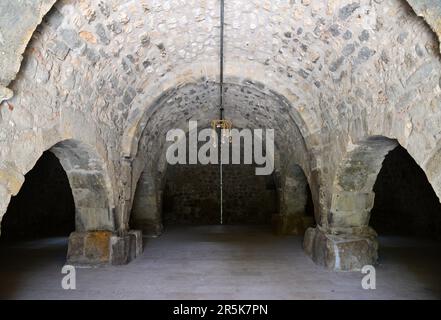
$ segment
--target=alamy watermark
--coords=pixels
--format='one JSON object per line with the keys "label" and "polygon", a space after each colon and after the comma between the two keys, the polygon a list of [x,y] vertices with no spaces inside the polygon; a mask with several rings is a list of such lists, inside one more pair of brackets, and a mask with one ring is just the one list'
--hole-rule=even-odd
{"label": "alamy watermark", "polygon": [[[219,164],[220,160],[224,164],[256,164],[255,175],[270,175],[274,169],[274,129],[224,129],[216,130],[208,128],[198,131],[198,126],[197,121],[189,121],[188,139],[185,131],[181,129],[174,129],[167,131],[166,140],[173,143],[168,148],[166,154],[167,163],[172,165],[179,164]],[[201,145],[200,142],[206,142]],[[243,149],[243,155],[240,153]]]}
{"label": "alamy watermark", "polygon": [[376,288],[376,270],[374,266],[370,265],[365,265],[361,270],[362,274],[366,274],[363,278],[361,282],[362,288],[366,290],[375,290]]}
{"label": "alamy watermark", "polygon": [[76,290],[76,270],[74,266],[70,265],[64,265],[61,271],[62,274],[66,274],[62,279],[61,283],[61,287],[65,290]]}

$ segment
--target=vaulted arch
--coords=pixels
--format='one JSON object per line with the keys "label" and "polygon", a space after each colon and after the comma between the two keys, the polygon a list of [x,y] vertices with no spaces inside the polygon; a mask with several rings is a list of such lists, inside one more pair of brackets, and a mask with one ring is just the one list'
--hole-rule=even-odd
{"label": "vaulted arch", "polygon": [[[326,223],[321,225],[314,229],[309,229],[305,237],[305,250],[316,262],[335,270],[359,270],[365,265],[372,265],[376,263],[378,256],[378,245],[376,232],[370,225],[371,210],[374,205],[375,198],[374,187],[379,173],[382,168],[385,157],[393,150],[399,146],[399,141],[381,136],[372,136],[350,145],[336,172],[332,193],[330,210],[327,216]],[[400,193],[400,189],[394,192]]]}
{"label": "vaulted arch", "polygon": [[[18,3],[5,0],[0,8],[13,13],[9,19],[0,21],[0,29],[15,32],[2,32],[0,39],[8,48],[0,61],[4,73],[0,76],[0,213],[5,212],[10,196],[17,193],[23,181],[23,175],[30,170],[42,152],[67,139],[82,141],[99,156],[105,175],[93,176],[88,164],[64,164],[70,169],[79,214],[79,228],[88,232],[93,229],[110,229],[124,236],[129,233],[129,214],[141,172],[153,172],[144,179],[150,182],[163,167],[164,134],[170,127],[182,127],[188,119],[211,120],[217,115],[217,88],[219,80],[219,27],[218,1],[113,1],[111,5],[104,1],[36,0],[32,13]],[[336,0],[326,5],[322,0],[270,2],[233,0],[225,2],[225,75],[229,116],[240,127],[275,127],[282,137],[276,141],[284,156],[279,158],[281,172],[293,162],[302,168],[311,188],[318,226],[327,232],[345,232],[365,227],[372,195],[361,187],[356,196],[335,180],[336,171],[342,178],[350,173],[342,169],[354,141],[361,141],[368,136],[382,136],[397,140],[426,172],[437,194],[441,194],[439,171],[440,107],[440,75],[439,44],[434,34],[403,0],[357,1]],[[54,148],[60,157],[73,158],[76,153],[90,155],[88,150],[65,145]],[[83,185],[87,179],[99,189],[96,195],[87,194]],[[365,214],[349,220],[350,212],[360,210]],[[410,0],[417,12],[421,12],[421,6]],[[365,166],[368,175],[373,175],[369,166]],[[200,101],[187,103],[197,96]],[[89,174],[80,175],[84,168]],[[345,207],[349,200],[353,207]]]}

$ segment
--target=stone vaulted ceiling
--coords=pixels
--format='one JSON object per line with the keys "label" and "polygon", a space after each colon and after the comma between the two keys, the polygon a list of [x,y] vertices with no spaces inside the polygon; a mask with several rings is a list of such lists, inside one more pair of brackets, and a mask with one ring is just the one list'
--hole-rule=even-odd
{"label": "stone vaulted ceiling", "polygon": [[[13,1],[0,2],[0,216],[5,212],[10,198],[18,192],[28,172],[43,152],[64,141],[73,140],[82,145],[71,152],[58,152],[67,157],[85,155],[77,150],[88,150],[86,155],[98,164],[102,190],[108,190],[108,203],[99,208],[115,214],[115,228],[125,229],[135,188],[142,170],[149,167],[154,177],[164,156],[164,134],[169,128],[181,127],[190,119],[208,122],[216,114],[217,102],[216,90],[219,80],[219,2],[215,0],[108,0]],[[425,172],[435,191],[441,198],[441,67],[439,42],[434,31],[439,35],[440,1],[368,0],[290,0],[269,1],[227,0],[225,4],[225,48],[226,116],[240,127],[273,127],[279,134],[277,141],[281,164],[297,163],[302,167],[311,187],[319,220],[325,227],[328,222],[338,172],[342,172],[350,154],[364,154],[372,145],[361,142],[365,137],[380,136],[395,140],[405,148]],[[84,193],[88,186],[81,180],[76,189]],[[350,152],[361,146],[362,152]],[[63,142],[61,148],[72,145]]]}

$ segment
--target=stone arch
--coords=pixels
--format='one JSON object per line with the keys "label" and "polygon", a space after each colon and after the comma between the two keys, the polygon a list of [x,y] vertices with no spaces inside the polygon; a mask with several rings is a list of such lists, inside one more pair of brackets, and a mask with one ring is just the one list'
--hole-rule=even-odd
{"label": "stone arch", "polygon": [[[96,149],[89,144],[76,139],[65,139],[54,143],[39,153],[33,152],[25,162],[27,167],[31,163],[35,163],[43,151],[47,150],[53,153],[59,160],[66,173],[72,192],[75,205],[75,220],[76,230],[70,235],[69,240],[67,259],[70,264],[104,264],[108,263],[123,264],[140,254],[142,246],[140,232],[128,231],[117,235],[116,217],[113,191],[107,168],[104,161]],[[5,211],[11,195],[17,194],[24,181],[24,177],[17,168],[13,170],[11,166],[2,168],[1,176],[6,176],[6,189],[3,183],[0,187],[0,191],[4,191],[8,195]],[[32,162],[33,155],[36,159]]]}
{"label": "stone arch", "polygon": [[[163,192],[165,185],[165,179],[168,165],[165,159],[166,149],[169,146],[164,144],[158,153],[160,155],[154,163],[146,162],[143,168],[136,166],[138,170],[134,170],[134,175],[133,180],[135,188],[133,191],[133,202],[130,213],[131,227],[142,230],[144,235],[153,236],[157,236],[161,234],[163,229],[162,220],[162,204]],[[272,165],[274,169],[273,176],[278,176],[280,171],[280,152],[277,148],[271,152],[269,158],[273,160]],[[183,129],[187,139],[191,131],[196,131],[196,128],[191,130],[187,127]],[[209,126],[208,122],[203,126],[197,129],[203,129]],[[257,141],[262,141],[261,137],[256,137]],[[234,128],[239,130],[244,128]],[[277,189],[277,193],[281,192]],[[183,139],[181,142],[184,143]]]}
{"label": "stone arch", "polygon": [[322,224],[314,228],[308,229],[305,235],[304,246],[306,252],[317,263],[338,271],[359,270],[365,265],[376,263],[378,246],[375,231],[369,225],[370,211],[373,207],[375,195],[373,189],[377,176],[381,169],[383,161],[387,154],[399,145],[397,141],[383,136],[371,136],[349,146],[346,154],[337,168],[331,193],[331,202],[329,211]]}
{"label": "stone arch", "polygon": [[[335,167],[339,164],[348,140],[374,134],[390,136],[398,139],[420,163],[428,158],[424,154],[439,138],[438,96],[439,92],[439,57],[432,52],[433,38],[400,0],[391,0],[376,4],[364,0],[352,8],[340,0],[327,7],[317,0],[305,11],[298,11],[304,4],[292,1],[289,6],[275,4],[267,8],[258,8],[269,13],[262,16],[279,20],[274,26],[265,22],[252,28],[268,37],[261,37],[249,32],[247,20],[238,24],[227,23],[226,42],[228,47],[225,72],[227,83],[250,84],[261,87],[288,102],[292,120],[301,132],[310,156],[303,162],[310,163],[311,168],[304,167],[307,178],[314,184],[313,193],[321,227],[329,229],[334,219],[340,217],[331,206],[339,202],[331,199]],[[144,129],[157,108],[164,92],[176,90],[192,82],[216,83],[219,74],[217,50],[213,50],[218,41],[217,20],[211,19],[207,31],[195,44],[202,47],[193,54],[187,51],[190,39],[181,41],[185,34],[198,35],[199,29],[186,29],[179,24],[150,33],[151,38],[145,36],[144,32],[150,30],[148,24],[122,27],[128,31],[114,35],[112,30],[122,25],[107,24],[120,13],[145,16],[141,2],[120,6],[98,9],[103,2],[92,0],[79,6],[69,1],[59,1],[61,11],[54,10],[48,17],[49,23],[42,24],[42,36],[35,34],[36,41],[26,55],[30,63],[23,66],[14,88],[16,96],[9,100],[12,92],[4,92],[0,85],[0,102],[5,96],[11,104],[10,108],[21,109],[23,113],[15,113],[20,129],[13,129],[6,120],[1,124],[0,135],[9,137],[0,149],[2,159],[9,160],[15,153],[4,151],[9,148],[26,150],[17,154],[24,155],[35,140],[34,154],[40,152],[40,140],[52,139],[52,128],[62,123],[84,130],[79,114],[91,119],[96,130],[89,142],[92,146],[99,135],[106,141],[102,154],[109,153],[106,161],[115,190],[115,200],[118,212],[118,231],[127,230],[124,214],[130,207],[137,179],[137,152]],[[13,156],[16,163],[0,163],[0,178],[6,177],[0,184],[0,213],[6,199],[20,187],[22,175],[28,168],[23,163],[34,158]],[[427,162],[428,175],[440,197],[438,157],[436,152]],[[32,30],[55,0],[39,1],[46,4],[32,22],[33,28],[17,41],[23,49],[32,34]],[[162,4],[158,4],[158,9],[150,11],[148,20],[154,30],[156,18],[163,19]],[[233,1],[226,5],[240,14],[248,9]],[[432,99],[423,113],[419,101],[423,97]],[[317,25],[303,22],[326,13]],[[164,50],[164,39],[173,42],[172,50]],[[30,142],[29,135],[42,135]],[[392,40],[387,48],[382,45]],[[21,148],[21,142],[26,143],[26,148]],[[83,139],[86,134],[74,136]],[[45,98],[31,99],[39,95]],[[205,47],[207,41],[213,45]]]}
{"label": "stone arch", "polygon": [[[108,175],[102,160],[91,146],[74,139],[67,139],[56,143],[47,150],[52,152],[59,160],[67,175],[72,191],[76,209],[76,230],[81,232],[88,231],[106,230],[111,231],[115,230],[113,194]],[[15,170],[9,168],[3,171],[10,177],[9,182],[9,197],[18,193],[24,181],[24,176],[20,174]],[[9,200],[5,204],[6,209]]]}
{"label": "stone arch", "polygon": [[1,228],[0,241],[10,239],[17,240],[21,240],[29,238],[43,238],[55,236],[68,236],[71,232],[75,231],[75,207],[72,190],[67,175],[58,158],[51,151],[45,151],[38,159],[34,166],[24,175],[24,182],[18,193],[11,198],[7,206],[7,210],[1,218]]}
{"label": "stone arch", "polygon": [[[146,94],[136,97],[132,107],[128,116],[122,140],[122,156],[126,158],[134,158],[138,151],[138,144],[149,117],[155,112],[157,106],[167,97],[167,93],[172,93],[182,87],[189,83],[214,82],[218,81],[219,68],[218,63],[213,63],[209,64],[200,64],[187,66],[179,70],[175,70],[174,73],[179,75],[158,83],[151,88],[145,89]],[[272,94],[285,103],[291,106],[290,111],[294,114],[292,119],[301,132],[305,140],[315,144],[319,142],[313,138],[313,134],[320,130],[320,121],[311,109],[304,109],[304,104],[298,104],[300,92],[294,92],[292,87],[282,83],[278,83],[276,79],[270,82],[268,78],[268,74],[261,65],[250,62],[244,63],[228,63],[225,67],[224,77],[226,83],[242,85],[246,84],[255,86],[261,89],[265,89]]]}
{"label": "stone arch", "polygon": [[70,234],[67,258],[69,264],[80,265],[125,264],[140,255],[142,250],[141,232],[121,229],[115,206],[114,193],[106,164],[96,149],[88,144],[75,139],[68,139],[57,143],[49,150],[57,156],[66,172],[72,191],[75,204],[76,224],[76,231]]}
{"label": "stone arch", "polygon": [[56,155],[67,174],[71,187],[76,209],[76,229],[78,232],[103,230],[110,231],[114,231],[115,229],[113,194],[109,178],[103,162],[92,147],[77,140],[70,139],[62,141],[56,144],[49,150]]}
{"label": "stone arch", "polygon": [[[400,145],[397,140],[381,136],[372,136],[349,146],[346,154],[337,168],[331,195],[331,202],[329,211],[326,217],[326,224],[319,225],[314,229],[309,229],[305,237],[305,250],[316,262],[334,270],[358,270],[368,264],[375,264],[378,256],[377,234],[369,225],[371,210],[374,204],[375,194],[373,189],[384,160],[388,153]],[[435,191],[438,186],[440,167],[440,151],[434,152],[422,168]]]}
{"label": "stone arch", "polygon": [[370,211],[373,205],[375,195],[373,189],[377,176],[381,169],[383,161],[387,154],[392,150],[398,146],[398,141],[381,136],[374,136],[366,139],[352,146],[350,150],[343,159],[337,170],[332,192],[331,205],[330,211],[327,218],[328,223],[327,228],[332,233],[363,233],[365,228],[367,228],[369,223]]}
{"label": "stone arch", "polygon": [[[173,88],[169,88],[153,101],[154,105],[145,105],[143,111],[139,110],[135,114],[134,121],[130,120],[134,117],[129,116],[129,122],[135,125],[126,129],[122,147],[124,159],[131,164],[132,173],[131,182],[132,186],[131,190],[132,200],[135,196],[136,186],[152,191],[145,184],[146,180],[150,184],[154,183],[157,187],[161,184],[149,172],[157,171],[164,172],[166,165],[163,155],[165,151],[164,146],[166,128],[183,128],[187,130],[187,120],[191,119],[201,121],[205,127],[209,127],[210,121],[218,116],[217,98],[218,92],[216,81],[205,77],[196,78],[191,82],[183,82]],[[231,108],[226,108],[227,118],[231,118],[238,128],[251,126],[259,128],[259,121],[268,120],[260,114],[261,120],[249,121],[238,106],[242,104],[238,95],[245,96],[250,93],[239,92],[238,87],[256,92],[263,97],[269,97],[274,105],[274,110],[267,110],[264,112],[272,112],[283,119],[281,123],[283,127],[284,133],[289,131],[288,140],[284,143],[293,145],[286,149],[292,149],[290,155],[295,157],[309,171],[310,166],[309,162],[310,156],[307,151],[308,143],[297,124],[303,122],[298,113],[287,98],[270,89],[261,83],[247,79],[230,78],[225,84],[235,93],[230,95],[238,101],[231,102]],[[188,87],[208,93],[206,97],[207,110],[202,113],[196,108],[186,110],[174,107],[174,115],[167,114],[170,101],[176,100],[181,91],[186,92]],[[145,161],[150,161],[154,167],[149,169]],[[276,160],[281,165],[282,160],[276,154]],[[125,213],[129,221],[130,209]],[[228,105],[229,101],[228,93],[225,98]],[[137,204],[133,204],[135,208],[141,208]],[[155,197],[152,195],[149,200],[153,201]],[[149,160],[143,158],[147,153]],[[279,107],[284,113],[279,113]],[[141,176],[143,181],[138,181]],[[305,131],[305,126],[301,125]],[[262,122],[260,125],[265,127]],[[163,135],[164,139],[159,138]],[[199,109],[203,109],[204,105]]]}

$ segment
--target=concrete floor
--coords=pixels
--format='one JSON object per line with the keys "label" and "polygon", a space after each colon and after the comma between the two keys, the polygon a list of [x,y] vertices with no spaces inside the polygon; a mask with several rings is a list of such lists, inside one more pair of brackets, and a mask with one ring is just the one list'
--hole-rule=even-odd
{"label": "concrete floor", "polygon": [[3,243],[0,247],[0,298],[5,299],[437,299],[441,298],[441,276],[439,272],[441,265],[441,244],[428,241],[418,241],[401,238],[381,238],[381,260],[377,270],[377,289],[368,291],[362,289],[361,280],[364,275],[360,273],[334,273],[315,265],[301,250],[301,237],[290,236],[280,237],[272,235],[268,229],[260,227],[234,227],[207,226],[170,228],[159,238],[146,240],[143,256],[126,266],[77,269],[77,289],[69,291],[61,289],[62,269],[66,250],[66,238],[57,238],[11,244]]}

